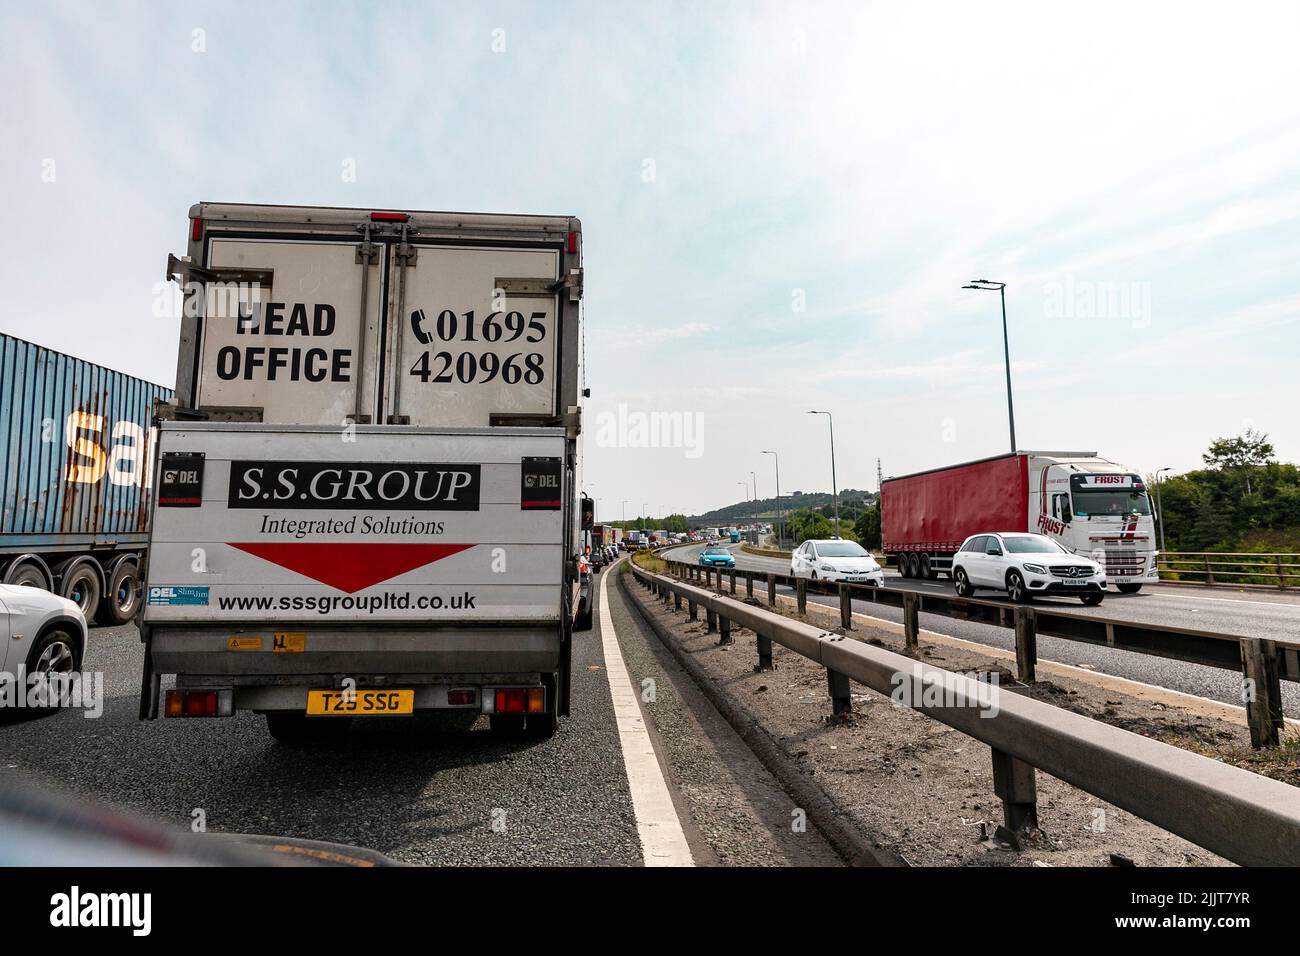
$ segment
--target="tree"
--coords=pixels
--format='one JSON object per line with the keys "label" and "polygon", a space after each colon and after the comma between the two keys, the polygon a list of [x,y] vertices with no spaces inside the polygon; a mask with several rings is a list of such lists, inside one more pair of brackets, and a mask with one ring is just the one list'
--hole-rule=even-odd
{"label": "tree", "polygon": [[1267,435],[1256,431],[1251,427],[1247,427],[1240,436],[1216,439],[1202,458],[1210,469],[1240,474],[1244,477],[1246,493],[1251,495],[1251,470],[1273,462],[1274,447],[1267,439]]}
{"label": "tree", "polygon": [[858,540],[865,548],[872,549],[881,547],[881,533],[880,514],[878,506],[874,506],[860,513],[854,525],[854,533]]}

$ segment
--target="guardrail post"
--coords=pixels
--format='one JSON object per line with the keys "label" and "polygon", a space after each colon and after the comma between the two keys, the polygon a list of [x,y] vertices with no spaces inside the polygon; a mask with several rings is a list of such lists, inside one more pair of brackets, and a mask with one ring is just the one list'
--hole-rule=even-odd
{"label": "guardrail post", "polygon": [[725,615],[719,614],[718,618],[719,634],[719,644],[732,644],[733,640],[731,634],[731,622]]}
{"label": "guardrail post", "polygon": [[682,596],[680,593],[674,592],[674,609],[678,611],[682,610]]}
{"label": "guardrail post", "polygon": [[762,671],[774,669],[772,650],[772,643],[770,638],[761,634],[757,634],[756,639],[758,658],[758,664],[755,670]]}
{"label": "guardrail post", "polygon": [[1277,567],[1278,581],[1279,590],[1285,590],[1287,589],[1281,554],[1275,555]]}
{"label": "guardrail post", "polygon": [[1272,639],[1242,638],[1240,642],[1244,677],[1243,690],[1252,745],[1256,749],[1278,746],[1284,721],[1276,643]]}
{"label": "guardrail post", "polygon": [[801,616],[806,614],[807,606],[807,584],[806,580],[799,577],[796,581],[797,606],[798,612]]}
{"label": "guardrail post", "polygon": [[995,794],[1000,798],[1003,804],[1005,828],[1013,834],[1027,828],[1037,827],[1035,770],[1032,766],[996,748],[992,748],[993,777]]}
{"label": "guardrail post", "polygon": [[734,595],[736,592],[736,571],[733,567],[729,572],[729,587],[730,593]]}
{"label": "guardrail post", "polygon": [[841,626],[845,629],[852,629],[852,594],[848,585],[844,584],[840,584],[838,589],[840,610]]}
{"label": "guardrail post", "polygon": [[747,598],[752,599],[754,595],[753,589],[754,587],[754,576],[752,572],[745,572],[746,590],[746,594]]}
{"label": "guardrail post", "polygon": [[717,612],[713,609],[709,607],[706,607],[706,633],[712,633],[717,627]]}
{"label": "guardrail post", "polygon": [[1014,619],[1017,671],[1017,678],[1024,683],[1033,683],[1036,679],[1036,617],[1033,608],[1017,607],[1014,613]]}
{"label": "guardrail post", "polygon": [[832,722],[841,722],[852,710],[850,683],[848,677],[841,673],[827,669],[828,692],[832,702]]}
{"label": "guardrail post", "polygon": [[694,621],[698,620],[698,608],[696,602],[693,597],[688,599],[688,610],[689,620]]}
{"label": "guardrail post", "polygon": [[1211,586],[1215,585],[1214,577],[1210,559],[1208,555],[1205,558],[1205,563],[1206,583]]}
{"label": "guardrail post", "polygon": [[775,607],[777,603],[776,587],[774,574],[766,574],[767,595],[768,607]]}
{"label": "guardrail post", "polygon": [[903,622],[905,646],[909,651],[916,652],[919,648],[919,598],[915,592],[909,591],[904,592]]}

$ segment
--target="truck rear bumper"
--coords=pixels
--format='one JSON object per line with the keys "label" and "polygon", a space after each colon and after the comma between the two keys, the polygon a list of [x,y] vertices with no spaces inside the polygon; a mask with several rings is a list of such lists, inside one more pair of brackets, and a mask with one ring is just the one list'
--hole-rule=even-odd
{"label": "truck rear bumper", "polygon": [[191,678],[227,678],[226,685],[275,683],[303,686],[330,675],[349,676],[364,685],[369,677],[405,677],[408,683],[464,675],[542,674],[558,671],[561,661],[561,626],[520,628],[502,627],[423,629],[316,628],[286,624],[263,628],[150,627],[149,642],[154,672],[177,675],[179,683],[189,683]]}

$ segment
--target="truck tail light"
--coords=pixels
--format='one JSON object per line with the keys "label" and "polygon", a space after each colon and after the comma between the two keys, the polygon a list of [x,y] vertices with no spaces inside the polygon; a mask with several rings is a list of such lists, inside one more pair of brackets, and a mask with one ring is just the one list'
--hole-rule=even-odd
{"label": "truck tail light", "polygon": [[448,704],[454,706],[472,705],[475,701],[475,691],[472,689],[452,689],[448,691]]}
{"label": "truck tail light", "polygon": [[495,693],[495,712],[501,714],[522,714],[526,712],[527,704],[527,688],[498,688]]}
{"label": "truck tail light", "polygon": [[577,231],[569,231],[567,238],[567,250],[568,254],[573,255],[577,253],[578,249],[578,235]]}
{"label": "truck tail light", "polygon": [[491,697],[492,708],[488,711],[500,714],[543,714],[546,710],[545,688],[541,687],[514,687],[512,688],[497,688]]}
{"label": "truck tail light", "polygon": [[230,689],[214,690],[197,690],[174,689],[167,691],[165,699],[165,717],[220,717],[231,716],[233,712],[233,693]]}
{"label": "truck tail light", "polygon": [[407,222],[410,218],[409,214],[400,212],[392,212],[374,211],[370,213],[370,221]]}
{"label": "truck tail light", "polygon": [[203,228],[203,222],[201,218],[195,218],[191,220],[191,240],[197,242],[202,238]]}

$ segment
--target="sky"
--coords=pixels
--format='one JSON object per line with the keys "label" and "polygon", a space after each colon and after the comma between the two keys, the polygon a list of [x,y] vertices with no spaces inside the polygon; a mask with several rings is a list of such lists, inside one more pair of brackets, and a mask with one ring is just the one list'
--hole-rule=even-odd
{"label": "sky", "polygon": [[[1093,451],[1143,472],[1193,469],[1211,440],[1252,426],[1269,434],[1281,459],[1300,461],[1300,56],[1300,4],[1290,3],[491,3],[190,3],[168,7],[110,2],[9,4],[0,9],[0,217],[0,271],[6,279],[0,330],[165,384],[174,383],[177,321],[158,312],[166,254],[184,252],[187,208],[198,200],[578,215],[584,224],[585,478],[600,518],[708,510],[744,498],[743,482],[771,497],[778,455],[782,493],[831,489],[830,442],[824,409],[833,413],[838,487],[876,489],[877,460],[886,476],[998,454],[1009,448],[999,295],[961,288],[972,278],[1004,281],[1018,445],[1026,449]],[[663,423],[667,447],[643,447]]]}

